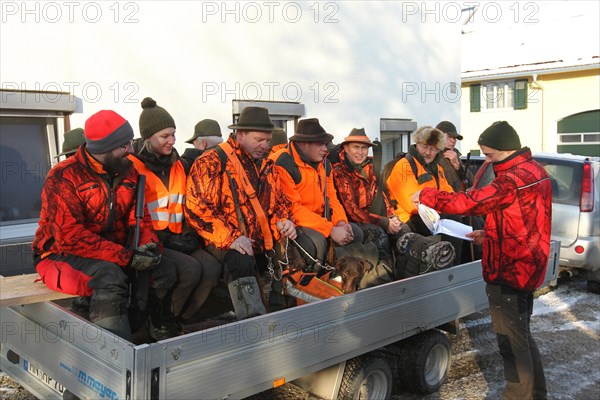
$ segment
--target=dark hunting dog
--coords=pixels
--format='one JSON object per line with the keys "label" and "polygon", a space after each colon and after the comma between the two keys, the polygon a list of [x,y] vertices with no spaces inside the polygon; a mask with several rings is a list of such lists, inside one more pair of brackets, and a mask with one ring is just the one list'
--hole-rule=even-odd
{"label": "dark hunting dog", "polygon": [[358,289],[359,284],[365,273],[369,271],[373,266],[366,260],[351,256],[344,256],[334,261],[334,270],[329,275],[328,282],[338,287],[346,293],[350,293],[354,292]]}

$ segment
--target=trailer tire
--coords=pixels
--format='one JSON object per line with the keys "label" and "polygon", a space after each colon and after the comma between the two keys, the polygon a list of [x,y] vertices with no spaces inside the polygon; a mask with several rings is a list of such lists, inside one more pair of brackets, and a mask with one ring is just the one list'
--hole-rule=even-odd
{"label": "trailer tire", "polygon": [[385,358],[364,356],[351,359],[346,362],[344,373],[340,387],[338,399],[349,400],[381,400],[390,398],[392,391],[392,386],[393,380],[391,367]]}
{"label": "trailer tire", "polygon": [[438,391],[446,379],[449,371],[451,359],[451,344],[449,338],[443,333],[438,330],[433,329],[402,341],[399,369],[399,378],[403,387],[413,392],[425,394],[433,393]]}

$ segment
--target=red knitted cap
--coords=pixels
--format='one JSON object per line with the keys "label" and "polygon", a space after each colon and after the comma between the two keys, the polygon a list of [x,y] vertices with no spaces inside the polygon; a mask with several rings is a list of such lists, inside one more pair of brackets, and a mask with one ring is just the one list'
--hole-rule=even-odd
{"label": "red knitted cap", "polygon": [[111,110],[101,110],[87,119],[85,123],[84,131],[86,140],[87,149],[92,153],[103,153],[108,152],[132,140],[134,135],[132,127],[122,116]]}

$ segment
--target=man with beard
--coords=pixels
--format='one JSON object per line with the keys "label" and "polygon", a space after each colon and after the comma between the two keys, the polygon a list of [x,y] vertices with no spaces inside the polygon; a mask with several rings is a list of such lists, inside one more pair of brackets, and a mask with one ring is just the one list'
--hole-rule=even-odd
{"label": "man with beard", "polygon": [[161,251],[146,207],[140,226],[139,245],[134,249],[130,248],[128,238],[136,223],[135,214],[136,186],[138,174],[127,157],[131,153],[132,127],[125,119],[113,111],[103,110],[89,117],[85,124],[85,144],[80,146],[75,156],[69,158],[56,165],[48,174],[42,192],[42,206],[38,228],[33,244],[34,265],[44,283],[51,289],[65,293],[90,297],[89,316],[90,321],[128,340],[132,338],[131,328],[128,316],[128,285],[126,269],[130,268],[134,271],[150,271],[154,290],[166,294],[176,281],[173,265],[161,262]]}

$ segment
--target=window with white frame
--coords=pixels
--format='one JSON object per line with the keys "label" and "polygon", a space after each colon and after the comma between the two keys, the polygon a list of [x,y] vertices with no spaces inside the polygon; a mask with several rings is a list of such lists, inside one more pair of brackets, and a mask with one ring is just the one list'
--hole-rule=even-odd
{"label": "window with white frame", "polygon": [[495,82],[492,82],[482,85],[482,108],[487,110],[496,109],[512,109],[514,105],[514,98],[513,94],[514,90],[514,81],[499,81]]}
{"label": "window with white frame", "polygon": [[527,87],[528,83],[527,79],[520,79],[516,80],[490,81],[470,85],[470,112],[479,112],[483,110],[519,110],[527,108]]}

